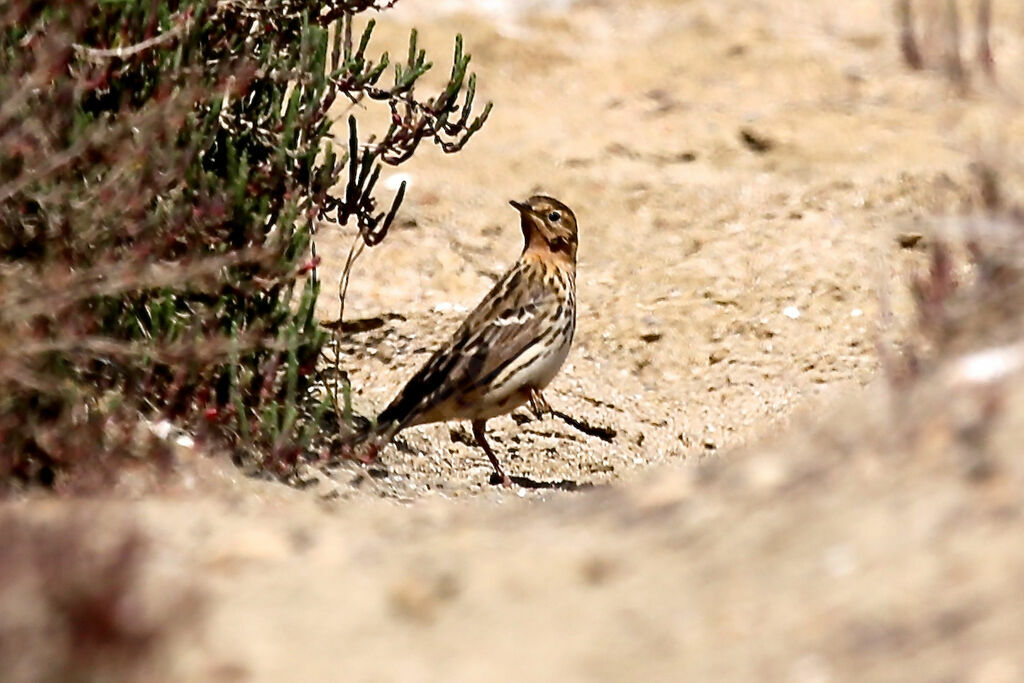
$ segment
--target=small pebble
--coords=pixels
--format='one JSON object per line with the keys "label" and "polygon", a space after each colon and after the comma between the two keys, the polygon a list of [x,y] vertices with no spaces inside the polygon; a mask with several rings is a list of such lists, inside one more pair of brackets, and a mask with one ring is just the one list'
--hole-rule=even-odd
{"label": "small pebble", "polygon": [[912,248],[918,245],[923,236],[921,233],[913,232],[905,232],[907,233],[902,233],[897,236],[897,242],[901,248]]}

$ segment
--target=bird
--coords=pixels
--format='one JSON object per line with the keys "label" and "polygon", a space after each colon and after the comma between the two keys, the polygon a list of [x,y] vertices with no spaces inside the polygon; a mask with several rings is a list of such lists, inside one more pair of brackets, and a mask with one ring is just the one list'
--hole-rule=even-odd
{"label": "bird", "polygon": [[510,204],[518,211],[524,240],[522,253],[446,342],[438,348],[377,417],[373,428],[377,442],[390,442],[398,432],[412,426],[455,420],[470,420],[475,443],[485,452],[502,486],[511,487],[512,481],[502,468],[486,437],[487,420],[505,414],[529,402],[536,412],[551,412],[541,392],[559,372],[570,350],[576,327],[576,261],[578,241],[577,218],[569,207],[551,196],[535,195],[524,201],[510,200]]}

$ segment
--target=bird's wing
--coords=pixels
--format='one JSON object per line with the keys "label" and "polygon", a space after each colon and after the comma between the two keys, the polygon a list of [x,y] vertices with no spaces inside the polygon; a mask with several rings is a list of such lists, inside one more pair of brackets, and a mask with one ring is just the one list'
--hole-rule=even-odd
{"label": "bird's wing", "polygon": [[415,421],[416,417],[449,399],[474,393],[483,388],[526,351],[554,332],[552,324],[558,304],[558,293],[544,284],[543,270],[535,265],[520,262],[503,277],[467,318],[447,343],[437,350],[379,417],[378,425],[400,428]]}

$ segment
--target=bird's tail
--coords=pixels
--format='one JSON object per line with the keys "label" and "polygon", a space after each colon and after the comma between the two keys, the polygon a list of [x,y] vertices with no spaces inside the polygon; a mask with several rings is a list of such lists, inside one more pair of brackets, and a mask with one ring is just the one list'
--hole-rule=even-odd
{"label": "bird's tail", "polygon": [[368,464],[376,461],[382,447],[391,441],[399,427],[396,423],[369,419],[364,416],[352,414],[343,421],[342,426],[340,443],[341,447],[340,454],[343,458],[353,459]]}
{"label": "bird's tail", "polygon": [[342,443],[352,447],[358,447],[366,444],[375,443],[380,444],[389,442],[398,430],[398,424],[390,420],[381,421],[379,417],[375,419],[368,418],[353,412],[342,420]]}

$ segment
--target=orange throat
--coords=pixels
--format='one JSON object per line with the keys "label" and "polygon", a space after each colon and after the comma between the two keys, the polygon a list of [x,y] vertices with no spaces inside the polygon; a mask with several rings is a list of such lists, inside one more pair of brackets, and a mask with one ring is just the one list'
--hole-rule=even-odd
{"label": "orange throat", "polygon": [[553,250],[548,242],[541,235],[534,233],[530,238],[525,247],[522,256],[522,260],[542,263],[575,273],[575,258],[570,250]]}

